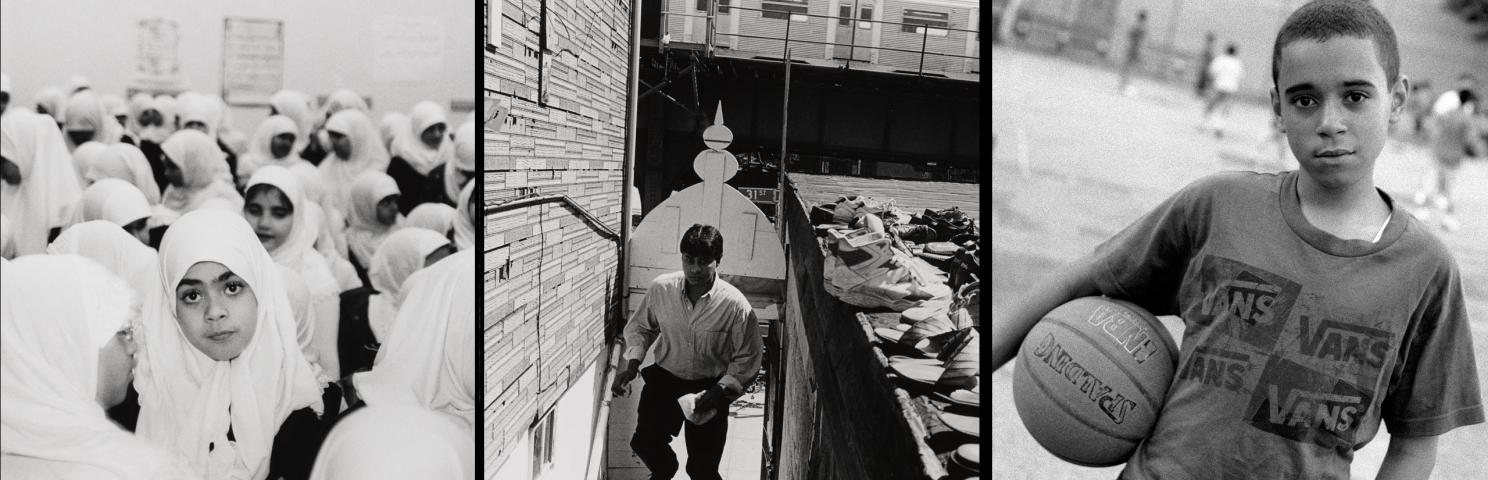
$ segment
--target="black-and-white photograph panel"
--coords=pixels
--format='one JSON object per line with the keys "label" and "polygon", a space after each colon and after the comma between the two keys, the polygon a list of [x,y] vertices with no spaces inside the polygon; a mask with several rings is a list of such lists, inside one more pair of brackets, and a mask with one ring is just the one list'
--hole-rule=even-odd
{"label": "black-and-white photograph panel", "polygon": [[497,479],[645,479],[976,478],[980,469],[980,290],[984,259],[979,200],[981,110],[979,3],[950,0],[583,1],[491,0],[485,2],[483,245],[484,255],[485,475]]}
{"label": "black-and-white photograph panel", "polygon": [[1086,479],[1151,478],[1465,479],[1483,477],[1482,445],[1488,442],[1482,389],[1488,382],[1488,118],[1483,109],[1488,75],[1488,0],[1254,0],[1219,2],[1188,0],[993,0],[991,14],[992,253],[991,408],[992,478]]}
{"label": "black-and-white photograph panel", "polygon": [[0,376],[0,475],[7,479],[367,479],[388,478],[471,479],[477,476],[476,261],[470,201],[476,175],[475,15],[473,3],[450,0],[194,2],[179,0],[39,2],[6,0],[0,6],[0,163],[3,216]]}

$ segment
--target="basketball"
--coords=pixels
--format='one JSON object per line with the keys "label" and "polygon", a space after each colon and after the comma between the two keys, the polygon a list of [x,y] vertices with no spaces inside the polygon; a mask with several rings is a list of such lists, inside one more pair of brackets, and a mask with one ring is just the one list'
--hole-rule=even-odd
{"label": "basketball", "polygon": [[1026,336],[1019,351],[1014,376],[1014,404],[1025,426],[1039,444],[1059,458],[1078,465],[1094,467],[1112,466],[1125,462],[1154,427],[1176,367],[1177,345],[1156,317],[1133,303],[1102,297],[1084,297],[1065,303],[1047,314]]}

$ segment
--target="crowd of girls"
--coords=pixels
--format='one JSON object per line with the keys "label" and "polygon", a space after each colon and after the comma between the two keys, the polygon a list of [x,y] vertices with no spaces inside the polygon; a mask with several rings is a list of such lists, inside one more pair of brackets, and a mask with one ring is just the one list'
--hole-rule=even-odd
{"label": "crowd of girls", "polygon": [[38,91],[24,104],[0,74],[0,276],[3,380],[0,384],[0,478],[238,479],[474,478],[475,330],[474,186],[476,138],[472,120],[459,121],[433,101],[371,121],[367,100],[348,89],[331,93],[320,103],[303,93],[285,90],[271,97],[268,119],[245,131],[230,125],[227,105],[216,95],[193,92],[118,96],[97,92],[84,83]]}

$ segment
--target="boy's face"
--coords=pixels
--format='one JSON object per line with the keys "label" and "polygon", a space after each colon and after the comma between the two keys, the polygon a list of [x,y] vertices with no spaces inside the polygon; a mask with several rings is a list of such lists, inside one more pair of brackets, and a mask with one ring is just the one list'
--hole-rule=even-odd
{"label": "boy's face", "polygon": [[1397,119],[1400,107],[1405,103],[1408,82],[1403,76],[1393,85],[1388,85],[1385,72],[1377,57],[1374,43],[1370,38],[1336,37],[1324,42],[1307,39],[1298,40],[1283,47],[1278,62],[1276,88],[1272,93],[1273,111],[1280,119],[1292,151],[1300,163],[1303,173],[1322,186],[1335,188],[1371,180],[1374,163],[1383,149],[1389,124]]}

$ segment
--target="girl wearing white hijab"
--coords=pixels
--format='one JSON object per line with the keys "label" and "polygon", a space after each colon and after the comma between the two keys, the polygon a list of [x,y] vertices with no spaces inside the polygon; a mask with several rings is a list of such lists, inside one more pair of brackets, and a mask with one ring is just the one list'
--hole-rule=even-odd
{"label": "girl wearing white hijab", "polygon": [[124,282],[91,260],[73,255],[42,255],[17,259],[0,270],[0,285],[5,301],[0,308],[0,368],[5,380],[0,392],[0,432],[5,440],[0,453],[0,476],[9,478],[88,479],[172,479],[195,478],[171,454],[122,430],[105,416],[104,409],[122,400],[127,391],[135,347],[130,330],[140,311],[133,292]]}
{"label": "girl wearing white hijab", "polygon": [[411,122],[408,115],[400,112],[389,112],[383,116],[379,124],[379,131],[386,147],[392,152],[394,140],[398,137],[398,133],[411,128]]}
{"label": "girl wearing white hijab", "polygon": [[163,195],[162,204],[165,210],[175,213],[161,216],[160,225],[168,225],[173,221],[172,217],[182,215],[200,207],[202,203],[211,198],[220,198],[241,209],[243,200],[232,184],[228,165],[223,153],[207,134],[191,129],[184,129],[175,133],[161,146],[164,156],[166,177],[170,183]]}
{"label": "girl wearing white hijab", "polygon": [[348,248],[345,233],[347,222],[341,212],[324,207],[325,191],[323,178],[318,168],[307,163],[296,163],[288,168],[298,179],[310,204],[307,209],[307,213],[318,219],[317,224],[321,225],[321,230],[315,241],[315,247],[326,259],[341,286],[343,292],[362,287],[363,283],[349,260]]}
{"label": "girl wearing white hijab", "polygon": [[171,451],[209,479],[266,479],[271,473],[271,453],[277,436],[292,413],[308,407],[318,416],[324,411],[321,388],[308,361],[298,347],[293,313],[277,267],[241,216],[211,208],[184,214],[164,235],[160,251],[161,282],[148,291],[141,331],[144,339],[134,382],[141,398],[137,434]]}
{"label": "girl wearing white hijab", "polygon": [[139,148],[125,143],[119,143],[108,146],[89,163],[89,168],[82,173],[86,182],[95,182],[109,178],[116,178],[133,184],[145,197],[151,206],[161,203],[161,190],[156,181],[148,161]]}
{"label": "girl wearing white hijab", "polygon": [[49,115],[60,129],[65,117],[66,102],[68,97],[60,88],[54,87],[46,87],[39,91],[36,96],[36,113],[40,114]]}
{"label": "girl wearing white hijab", "polygon": [[474,428],[475,312],[475,253],[465,249],[411,275],[403,286],[402,306],[377,356],[373,370],[353,375],[354,388],[361,400],[370,406],[393,405],[412,405],[459,417],[467,428]]}
{"label": "girl wearing white hijab", "polygon": [[439,177],[442,172],[437,170],[445,165],[454,155],[454,146],[449,140],[448,123],[444,109],[434,102],[424,101],[415,105],[410,114],[410,121],[407,128],[395,131],[395,137],[392,141],[390,154],[394,157],[386,170],[397,182],[402,195],[399,202],[399,210],[405,214],[421,203],[441,200],[443,196],[443,183]]}
{"label": "girl wearing white hijab", "polygon": [[238,175],[240,179],[251,177],[257,169],[269,165],[288,167],[297,163],[307,163],[297,153],[303,143],[298,127],[291,118],[280,115],[274,115],[262,122],[257,129],[246,153],[240,158],[238,166]]}
{"label": "girl wearing white hijab", "polygon": [[389,235],[372,258],[368,273],[373,289],[377,292],[369,297],[367,317],[369,328],[377,342],[384,342],[390,326],[397,314],[402,284],[412,274],[452,254],[456,250],[447,238],[433,231],[421,228],[403,228]]}
{"label": "girl wearing white hijab", "polygon": [[361,271],[364,278],[366,268],[370,267],[372,258],[384,239],[396,229],[401,228],[402,216],[397,209],[397,198],[400,194],[397,183],[389,176],[379,171],[372,171],[361,174],[352,184],[351,191],[350,224],[346,232],[347,240],[352,262]]}
{"label": "girl wearing white hijab", "polygon": [[83,90],[72,95],[66,105],[64,120],[66,134],[72,146],[78,146],[90,141],[95,141],[106,145],[120,142],[123,138],[123,128],[109,113],[99,96],[90,90]]}
{"label": "girl wearing white hijab", "polygon": [[461,124],[454,137],[454,161],[446,163],[443,177],[444,191],[450,201],[457,201],[460,190],[474,178],[477,170],[476,159],[479,140],[476,136],[475,125],[472,118]]}
{"label": "girl wearing white hijab", "polygon": [[294,153],[298,154],[306,145],[310,135],[314,130],[316,123],[308,97],[301,92],[289,90],[281,90],[273,95],[270,99],[271,116],[280,115],[288,118],[296,125],[296,140]]}
{"label": "girl wearing white hijab", "polygon": [[115,224],[107,221],[94,220],[73,225],[62,232],[48,247],[46,253],[80,255],[99,263],[115,275],[140,289],[159,283],[158,253]]}
{"label": "girl wearing white hijab", "polygon": [[327,98],[325,106],[325,117],[328,118],[344,110],[352,109],[357,110],[365,114],[370,114],[370,108],[365,99],[355,92],[348,89],[338,89],[330,94]]}
{"label": "girl wearing white hijab", "polygon": [[475,451],[472,429],[463,427],[447,415],[412,406],[368,406],[347,416],[331,431],[314,465],[310,480],[457,479],[473,480],[475,476]]}
{"label": "girl wearing white hijab", "polygon": [[325,180],[328,193],[324,205],[342,212],[350,212],[350,185],[362,173],[371,171],[384,172],[389,162],[387,151],[383,148],[379,135],[367,116],[358,109],[346,109],[335,114],[327,122],[326,129],[330,139],[329,143],[331,153],[319,166]]}
{"label": "girl wearing white hijab", "polygon": [[405,220],[405,227],[423,228],[437,232],[449,239],[453,242],[454,234],[454,224],[458,214],[455,208],[443,203],[425,203],[414,208],[407,216]]}
{"label": "girl wearing white hijab", "polygon": [[467,183],[459,193],[457,205],[457,213],[454,223],[454,243],[461,250],[468,250],[474,248],[475,236],[475,227],[476,217],[480,211],[475,202],[478,198],[473,195],[474,187],[476,183],[472,181]]}
{"label": "girl wearing white hijab", "polygon": [[261,242],[276,263],[296,272],[307,285],[315,321],[313,335],[323,383],[339,379],[340,373],[336,342],[340,316],[340,287],[324,257],[312,246],[320,231],[317,219],[306,213],[309,204],[296,177],[284,167],[270,165],[260,169],[248,182],[246,203],[243,213]]}
{"label": "girl wearing white hijab", "polygon": [[50,116],[17,111],[0,118],[0,164],[0,210],[15,226],[16,256],[42,253],[55,228],[59,230],[72,222],[82,193],[77,174],[60,132]]}
{"label": "girl wearing white hijab", "polygon": [[108,148],[104,143],[93,141],[89,141],[77,146],[73,151],[71,155],[73,160],[74,170],[79,173],[79,181],[81,186],[85,188],[92,182],[86,178],[86,174],[92,167],[99,157]]}
{"label": "girl wearing white hijab", "polygon": [[80,223],[101,220],[118,226],[145,245],[149,245],[150,238],[149,225],[153,212],[144,195],[136,187],[122,180],[109,178],[95,183],[84,190],[81,207],[76,221]]}

